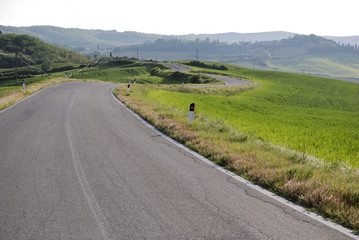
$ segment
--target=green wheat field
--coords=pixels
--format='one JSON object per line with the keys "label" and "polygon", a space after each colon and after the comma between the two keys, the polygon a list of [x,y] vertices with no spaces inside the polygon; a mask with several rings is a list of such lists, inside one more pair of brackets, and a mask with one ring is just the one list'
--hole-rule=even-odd
{"label": "green wheat field", "polygon": [[253,71],[228,65],[229,70],[224,71],[194,68],[194,71],[207,71],[230,75],[243,79],[253,80],[261,86],[247,91],[240,91],[232,93],[227,89],[212,91],[199,90],[171,91],[153,89],[148,96],[157,102],[175,107],[179,109],[186,110],[191,102],[196,102],[196,111],[212,118],[220,119],[240,131],[258,138],[266,142],[285,147],[322,159],[327,162],[342,162],[351,166],[359,166],[359,84],[298,74],[263,71]]}

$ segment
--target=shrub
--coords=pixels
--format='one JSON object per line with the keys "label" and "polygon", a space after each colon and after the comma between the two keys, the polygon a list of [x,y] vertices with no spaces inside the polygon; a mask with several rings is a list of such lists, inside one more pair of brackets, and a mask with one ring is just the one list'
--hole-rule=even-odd
{"label": "shrub", "polygon": [[215,64],[210,65],[200,61],[192,60],[194,61],[190,61],[187,65],[200,67],[205,68],[215,69],[220,70],[228,70],[227,66],[221,65],[220,66]]}
{"label": "shrub", "polygon": [[162,70],[158,67],[156,67],[152,69],[150,73],[151,77],[152,76],[158,75],[161,71]]}
{"label": "shrub", "polygon": [[194,74],[196,75],[192,75],[190,78],[190,83],[201,83],[200,78],[201,80],[201,78],[199,74]]}
{"label": "shrub", "polygon": [[182,72],[176,71],[172,73],[171,76],[172,79],[179,79],[183,78],[186,74]]}

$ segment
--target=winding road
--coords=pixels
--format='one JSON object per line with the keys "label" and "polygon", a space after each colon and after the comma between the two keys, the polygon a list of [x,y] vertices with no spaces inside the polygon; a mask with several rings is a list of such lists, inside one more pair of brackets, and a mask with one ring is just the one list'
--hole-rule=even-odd
{"label": "winding road", "polygon": [[252,188],[206,163],[199,158],[150,129],[131,113],[111,95],[111,91],[117,85],[102,83],[71,82],[50,87],[0,113],[0,239],[88,239],[247,239],[296,239],[337,240],[352,239],[350,235],[340,232],[297,211]]}

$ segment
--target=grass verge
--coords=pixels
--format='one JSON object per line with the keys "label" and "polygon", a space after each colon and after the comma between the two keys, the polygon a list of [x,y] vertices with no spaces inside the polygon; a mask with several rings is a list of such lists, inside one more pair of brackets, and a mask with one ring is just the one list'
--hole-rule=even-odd
{"label": "grass verge", "polygon": [[[357,167],[346,168],[336,163],[324,162],[305,154],[280,147],[264,142],[253,136],[239,131],[222,120],[211,118],[203,114],[196,114],[194,123],[187,123],[187,112],[178,108],[164,104],[154,100],[149,96],[154,86],[139,86],[130,90],[130,95],[126,94],[126,88],[117,88],[114,93],[119,99],[162,132],[218,164],[258,184],[319,214],[353,230],[359,233],[359,172]],[[160,88],[167,88],[166,85]]]}

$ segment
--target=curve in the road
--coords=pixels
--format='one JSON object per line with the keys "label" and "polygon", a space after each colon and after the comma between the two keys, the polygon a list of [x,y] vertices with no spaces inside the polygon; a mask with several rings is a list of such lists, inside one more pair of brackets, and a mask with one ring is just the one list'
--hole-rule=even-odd
{"label": "curve in the road", "polygon": [[113,95],[113,98],[116,100],[132,114],[140,121],[149,128],[164,138],[178,147],[188,152],[197,158],[200,159],[207,164],[229,176],[236,180],[261,193],[289,207],[315,220],[324,224],[329,227],[338,231],[354,239],[359,239],[359,237],[350,230],[337,224],[330,221],[326,220],[321,216],[306,210],[306,209],[287,200],[259,186],[254,184],[251,182],[228,170],[227,170],[188,148],[167,136],[148,123],[139,115],[128,108],[119,100]]}
{"label": "curve in the road", "polygon": [[100,83],[68,83],[50,87],[0,114],[0,239],[177,239],[326,239],[347,240],[351,237],[309,217],[240,182],[218,170],[182,148],[166,140],[159,134],[148,128],[125,108],[112,98],[111,91],[117,85]]}

